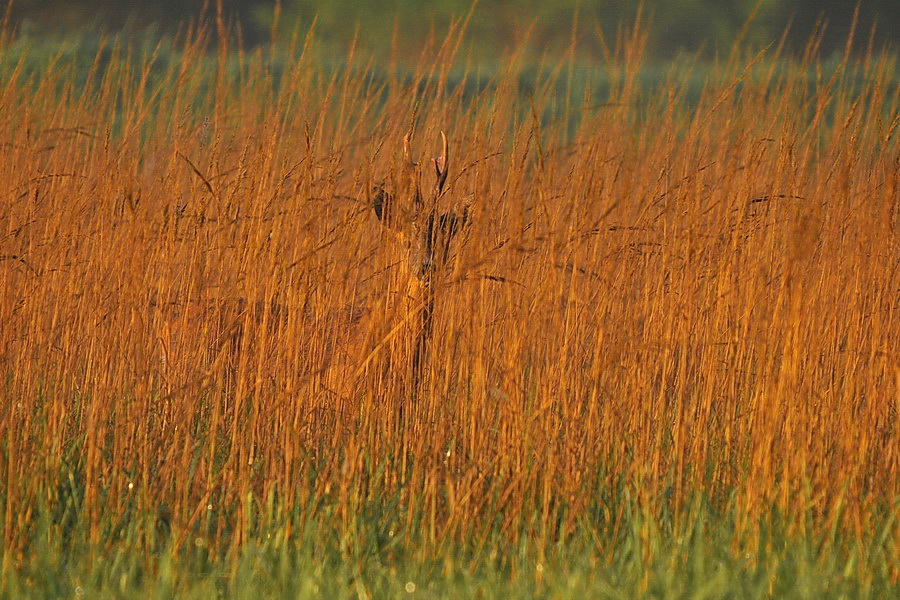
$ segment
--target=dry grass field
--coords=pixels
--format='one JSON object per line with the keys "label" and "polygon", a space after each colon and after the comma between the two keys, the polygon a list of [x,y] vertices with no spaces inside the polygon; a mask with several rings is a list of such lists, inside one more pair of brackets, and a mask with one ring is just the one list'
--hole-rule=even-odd
{"label": "dry grass field", "polygon": [[[128,541],[133,550],[151,552],[164,530],[175,549],[197,545],[225,557],[273,530],[290,539],[318,517],[293,507],[327,506],[331,525],[342,532],[385,498],[395,503],[390,533],[416,530],[424,555],[461,543],[480,550],[498,539],[532,544],[540,554],[597,522],[615,535],[634,511],[678,525],[692,521],[698,500],[734,516],[734,544],[764,545],[759,522],[777,511],[788,535],[836,531],[859,541],[878,535],[897,558],[900,475],[900,159],[897,55],[850,56],[826,69],[817,59],[741,54],[710,69],[700,98],[689,98],[678,68],[651,90],[636,83],[641,64],[639,35],[609,67],[610,97],[567,83],[567,65],[546,64],[525,91],[519,54],[480,88],[453,37],[428,49],[410,72],[349,55],[346,68],[327,69],[300,43],[288,70],[273,73],[263,53],[223,49],[211,64],[197,44],[186,43],[180,59],[162,68],[117,46],[103,53],[84,80],[66,60],[50,61],[38,78],[10,65],[0,81],[0,485],[4,574],[28,561],[40,522],[47,538],[67,536],[72,521],[90,548],[113,548],[125,523],[145,522]],[[416,252],[425,216],[462,215],[451,239],[435,225],[435,256],[424,284]],[[373,209],[380,191],[392,196],[396,228],[387,227]],[[447,136],[446,184],[435,188],[442,130]],[[900,572],[895,561],[885,576],[896,585]]]}

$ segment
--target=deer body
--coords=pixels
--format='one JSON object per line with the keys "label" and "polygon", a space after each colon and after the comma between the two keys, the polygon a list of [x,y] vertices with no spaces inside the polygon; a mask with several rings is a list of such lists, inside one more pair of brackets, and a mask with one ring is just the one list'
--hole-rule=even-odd
{"label": "deer body", "polygon": [[411,326],[413,352],[411,366],[413,386],[417,386],[422,377],[432,337],[436,284],[447,264],[453,239],[468,222],[468,206],[464,206],[460,214],[453,212],[441,213],[437,211],[438,201],[444,192],[448,174],[449,155],[446,135],[441,131],[441,155],[432,160],[436,178],[433,188],[425,195],[422,190],[420,165],[412,160],[410,149],[411,131],[403,138],[403,160],[393,179],[394,190],[392,194],[383,184],[374,186],[372,204],[377,217],[384,227],[392,233],[405,255],[401,260],[400,281],[406,280],[406,294],[400,299],[401,315]]}
{"label": "deer body", "polygon": [[[243,299],[200,301],[186,305],[158,302],[154,306],[165,314],[161,319],[162,371],[167,380],[173,348],[195,337],[188,332],[202,330],[212,347],[204,352],[207,366],[223,364],[234,370],[242,363],[238,358],[243,352],[266,363],[284,357],[268,356],[279,349],[271,342],[279,336],[288,335],[320,340],[324,344],[305,354],[304,364],[293,364],[302,380],[316,379],[328,392],[327,397],[336,398],[342,403],[358,394],[361,380],[376,360],[388,370],[401,370],[409,374],[413,390],[423,378],[431,342],[437,288],[450,256],[451,242],[469,221],[467,205],[459,212],[439,212],[436,204],[445,190],[448,171],[448,145],[446,135],[441,131],[442,154],[433,160],[435,183],[423,193],[421,167],[410,158],[409,133],[404,137],[402,161],[388,181],[373,187],[369,202],[386,235],[385,251],[389,253],[392,264],[389,294],[383,306],[353,310],[351,317],[344,311],[335,311],[313,318],[301,307],[287,307],[276,303],[248,302]],[[184,334],[177,338],[172,335],[174,329]],[[364,320],[379,318],[363,327]],[[261,347],[259,341],[271,340]]]}

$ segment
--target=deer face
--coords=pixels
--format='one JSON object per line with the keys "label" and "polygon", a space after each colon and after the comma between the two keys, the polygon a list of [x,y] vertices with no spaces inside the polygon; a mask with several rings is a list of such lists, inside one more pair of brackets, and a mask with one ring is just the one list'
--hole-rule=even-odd
{"label": "deer face", "polygon": [[412,161],[410,149],[410,133],[405,134],[403,142],[403,161],[391,178],[392,188],[389,192],[384,185],[376,185],[373,189],[373,208],[380,222],[399,238],[408,251],[408,265],[412,274],[428,286],[436,269],[446,264],[452,240],[468,221],[468,207],[464,207],[460,212],[437,213],[437,204],[445,189],[449,166],[447,137],[442,130],[441,135],[441,156],[430,160],[434,167],[435,181],[433,186],[422,190],[422,170],[419,163]]}

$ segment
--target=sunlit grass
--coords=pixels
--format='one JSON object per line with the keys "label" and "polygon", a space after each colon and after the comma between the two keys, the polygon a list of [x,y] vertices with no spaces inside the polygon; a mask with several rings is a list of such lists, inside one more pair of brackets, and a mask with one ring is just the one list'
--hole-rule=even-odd
{"label": "sunlit grass", "polygon": [[[898,397],[898,103],[895,56],[851,58],[815,77],[817,62],[795,63],[774,53],[715,66],[703,91],[687,100],[687,83],[674,75],[651,93],[639,81],[642,36],[629,40],[603,98],[567,79],[565,65],[536,70],[525,91],[518,57],[475,90],[447,79],[475,77],[452,36],[424,53],[408,76],[347,56],[354,68],[331,69],[315,59],[314,45],[283,50],[295,60],[276,76],[261,53],[229,52],[210,58],[190,41],[162,69],[131,58],[123,46],[103,51],[87,74],[67,60],[49,61],[37,77],[10,65],[0,87],[0,166],[6,197],[0,217],[0,470],[5,593],[71,594],[76,585],[111,595],[244,593],[274,569],[273,594],[394,596],[411,581],[421,595],[467,595],[490,584],[488,595],[608,595],[736,586],[747,597],[805,590],[866,595],[897,585]],[[435,294],[434,330],[424,377],[411,385],[412,346],[395,309],[403,250],[388,244],[367,200],[372,183],[389,177],[414,114],[418,157],[427,162],[440,129],[449,133],[452,164],[445,204],[471,197],[473,220]]]}

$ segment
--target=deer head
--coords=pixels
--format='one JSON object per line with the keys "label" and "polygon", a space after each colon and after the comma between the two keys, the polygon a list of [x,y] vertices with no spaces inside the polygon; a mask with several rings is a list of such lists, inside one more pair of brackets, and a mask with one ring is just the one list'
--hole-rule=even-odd
{"label": "deer head", "polygon": [[372,202],[376,216],[385,227],[393,232],[408,249],[408,259],[411,272],[425,285],[429,285],[436,269],[447,263],[452,240],[469,221],[468,206],[464,206],[460,212],[439,213],[437,209],[439,200],[445,191],[449,165],[448,144],[445,133],[441,130],[441,155],[431,160],[434,166],[435,184],[424,193],[421,184],[422,176],[420,164],[412,160],[410,148],[411,131],[404,136],[402,163],[392,177],[392,192],[387,191],[384,184],[374,186]]}

